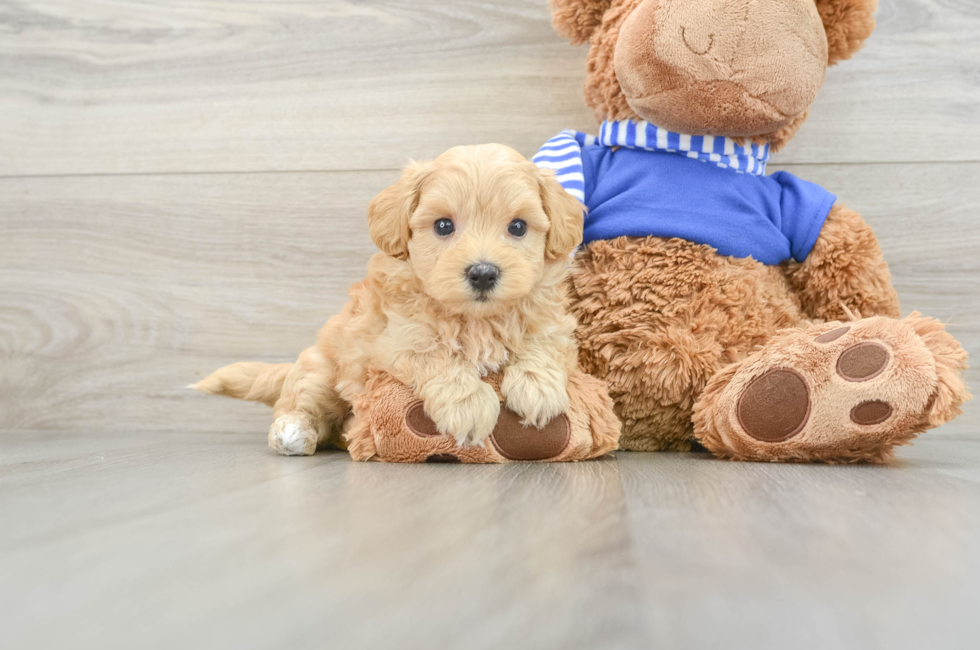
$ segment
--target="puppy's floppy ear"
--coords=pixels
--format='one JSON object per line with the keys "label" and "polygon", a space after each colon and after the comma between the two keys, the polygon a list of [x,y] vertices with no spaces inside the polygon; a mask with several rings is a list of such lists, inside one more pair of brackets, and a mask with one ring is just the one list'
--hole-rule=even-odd
{"label": "puppy's floppy ear", "polygon": [[583,237],[584,217],[585,208],[581,202],[566,191],[555,178],[552,170],[535,168],[538,179],[539,189],[543,208],[550,222],[546,243],[546,256],[551,259],[557,259],[569,255],[581,242]]}
{"label": "puppy's floppy ear", "polygon": [[560,35],[570,39],[576,45],[586,42],[601,23],[604,14],[611,4],[611,0],[549,0],[552,12],[552,24],[554,28]]}
{"label": "puppy's floppy ear", "polygon": [[877,6],[877,0],[814,0],[826,31],[828,43],[828,65],[833,65],[842,60],[848,59],[862,47],[865,41],[871,34],[875,27],[874,13]]}
{"label": "puppy's floppy ear", "polygon": [[411,161],[404,169],[400,178],[395,184],[385,189],[370,202],[368,210],[368,224],[370,237],[377,247],[386,254],[397,259],[407,259],[409,254],[408,248],[410,236],[409,219],[419,203],[422,184],[431,170],[431,163],[423,163]]}

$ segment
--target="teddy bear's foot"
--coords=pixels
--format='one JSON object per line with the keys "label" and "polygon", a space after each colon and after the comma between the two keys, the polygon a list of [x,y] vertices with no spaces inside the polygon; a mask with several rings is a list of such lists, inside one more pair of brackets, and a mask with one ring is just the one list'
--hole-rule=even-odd
{"label": "teddy bear's foot", "polygon": [[[352,415],[344,434],[353,459],[409,463],[501,463],[517,461],[576,461],[599,457],[615,449],[619,439],[620,427],[605,385],[598,380],[574,371],[568,379],[569,410],[552,418],[541,427],[523,425],[521,416],[502,405],[493,431],[481,445],[460,446],[452,437],[440,433],[435,423],[426,415],[424,405],[411,389],[385,373],[374,373],[369,380],[368,390],[355,401]],[[501,376],[493,375],[485,379],[503,402],[500,390]]]}
{"label": "teddy bear's foot", "polygon": [[836,322],[812,326],[778,336],[760,351],[718,373],[707,386],[695,408],[694,423],[696,438],[716,455],[733,459],[764,461],[887,462],[893,456],[893,446],[906,443],[921,432],[947,422],[960,413],[959,405],[971,397],[961,377],[968,355],[939,322],[914,313],[901,321],[877,316],[848,323]]}

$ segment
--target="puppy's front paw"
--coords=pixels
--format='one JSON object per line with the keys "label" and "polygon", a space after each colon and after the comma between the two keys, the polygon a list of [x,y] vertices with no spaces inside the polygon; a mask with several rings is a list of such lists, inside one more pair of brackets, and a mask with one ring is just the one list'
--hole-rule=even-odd
{"label": "puppy's front paw", "polygon": [[523,424],[541,428],[551,420],[569,409],[569,399],[567,391],[567,376],[563,373],[551,371],[533,371],[515,367],[508,367],[501,386],[501,391],[506,398],[508,407],[523,418]]}
{"label": "puppy's front paw", "polygon": [[425,400],[425,412],[435,422],[438,432],[454,437],[460,446],[479,446],[492,433],[499,415],[500,405],[498,398],[492,387],[483,381],[476,380],[472,391],[461,398],[454,399],[454,391],[436,391],[438,394]]}
{"label": "puppy's front paw", "polygon": [[269,446],[282,455],[313,455],[316,449],[318,436],[316,430],[303,417],[287,414],[276,418],[269,431]]}

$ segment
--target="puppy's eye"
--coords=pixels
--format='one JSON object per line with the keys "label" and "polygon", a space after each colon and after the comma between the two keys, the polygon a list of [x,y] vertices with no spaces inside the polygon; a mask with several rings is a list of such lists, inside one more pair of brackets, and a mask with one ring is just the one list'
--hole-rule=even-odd
{"label": "puppy's eye", "polygon": [[523,237],[527,231],[527,227],[526,222],[520,219],[515,219],[509,224],[508,233],[517,238]]}
{"label": "puppy's eye", "polygon": [[454,224],[452,220],[447,218],[443,218],[436,221],[434,225],[434,230],[437,235],[441,237],[447,237],[454,232]]}

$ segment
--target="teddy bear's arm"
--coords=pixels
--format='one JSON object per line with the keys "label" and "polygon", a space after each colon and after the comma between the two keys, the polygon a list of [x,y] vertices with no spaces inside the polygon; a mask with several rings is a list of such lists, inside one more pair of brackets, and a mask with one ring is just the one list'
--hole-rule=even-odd
{"label": "teddy bear's arm", "polygon": [[825,320],[849,320],[847,309],[856,316],[867,317],[878,315],[900,317],[898,297],[892,284],[889,270],[873,231],[858,213],[843,206],[838,205],[833,207],[827,218],[816,244],[803,263],[789,262],[784,268],[792,287],[800,298],[803,309],[811,318]]}

